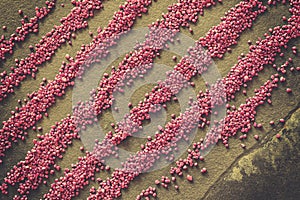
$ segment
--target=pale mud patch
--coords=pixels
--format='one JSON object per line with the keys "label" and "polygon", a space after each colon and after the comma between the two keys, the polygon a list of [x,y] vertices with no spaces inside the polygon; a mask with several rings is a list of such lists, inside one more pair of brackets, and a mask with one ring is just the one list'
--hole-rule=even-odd
{"label": "pale mud patch", "polygon": [[[300,156],[300,108],[299,107],[295,110],[282,128],[278,131],[271,131],[267,134],[269,135],[262,144],[253,149],[254,150],[239,159],[225,172],[214,185],[213,190],[210,190],[203,199],[224,199],[239,199],[242,195],[244,199],[298,199],[300,191],[299,189],[300,173],[299,154]],[[282,134],[280,139],[276,138],[276,133]],[[225,194],[224,191],[228,191]]]}

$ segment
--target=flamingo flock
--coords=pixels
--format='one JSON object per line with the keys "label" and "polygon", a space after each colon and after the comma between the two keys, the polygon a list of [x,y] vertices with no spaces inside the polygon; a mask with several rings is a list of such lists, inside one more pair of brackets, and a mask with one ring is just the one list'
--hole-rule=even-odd
{"label": "flamingo flock", "polygon": [[[98,188],[91,187],[89,199],[115,199],[121,197],[123,189],[128,188],[131,182],[142,173],[152,169],[162,156],[170,162],[170,178],[164,176],[153,183],[168,188],[171,182],[176,182],[176,176],[182,176],[187,168],[198,166],[198,160],[204,161],[204,151],[219,142],[229,149],[229,140],[239,132],[243,134],[239,139],[244,140],[252,127],[262,128],[261,124],[254,122],[258,106],[271,102],[272,91],[286,80],[281,74],[285,74],[288,66],[293,63],[292,57],[278,68],[274,63],[277,56],[282,56],[282,48],[288,48],[287,44],[300,36],[300,2],[296,0],[289,0],[289,7],[290,16],[283,19],[286,23],[272,28],[254,43],[249,40],[249,52],[238,58],[236,63],[224,78],[218,80],[205,91],[199,91],[196,101],[191,100],[188,108],[177,116],[173,113],[171,121],[161,126],[154,137],[148,137],[148,141],[141,146],[140,150],[126,160],[120,168],[113,170],[110,177],[104,180],[97,178]],[[146,73],[152,69],[154,61],[169,42],[173,41],[182,28],[187,28],[192,32],[190,25],[199,21],[206,10],[223,0],[178,0],[178,2],[169,6],[167,13],[162,15],[162,19],[148,25],[149,33],[145,35],[145,40],[123,58],[116,68],[102,77],[96,89],[92,91],[90,100],[78,103],[73,108],[73,112],[52,126],[48,133],[39,136],[33,140],[33,146],[23,159],[13,166],[1,183],[0,188],[1,195],[7,195],[9,186],[17,186],[17,193],[13,199],[28,199],[28,195],[42,184],[47,184],[51,176],[62,168],[56,163],[58,158],[62,158],[67,149],[75,139],[80,139],[80,133],[91,125],[97,123],[102,112],[113,106],[115,93],[122,92],[127,81],[132,82],[141,75]],[[227,11],[218,25],[211,28],[204,36],[199,38],[167,75],[165,80],[158,82],[137,106],[130,105],[130,112],[125,115],[122,120],[111,125],[114,131],[108,132],[103,140],[96,140],[93,150],[82,157],[78,157],[78,162],[69,169],[64,169],[64,175],[55,181],[43,198],[51,200],[66,200],[76,197],[91,181],[96,179],[95,174],[101,171],[111,171],[110,167],[105,163],[105,158],[113,155],[118,156],[117,146],[143,128],[143,123],[151,118],[149,114],[157,112],[162,108],[154,106],[170,102],[183,88],[196,86],[192,79],[208,71],[214,59],[222,59],[226,53],[231,52],[233,46],[238,44],[238,39],[247,29],[251,29],[255,21],[268,10],[268,6],[258,0],[244,0]],[[3,126],[0,130],[0,166],[8,150],[19,140],[26,140],[29,129],[40,129],[35,126],[44,117],[49,115],[47,110],[54,106],[58,98],[65,95],[67,88],[75,86],[75,78],[81,78],[89,65],[100,62],[109,55],[109,48],[117,45],[122,35],[133,29],[136,19],[147,12],[152,0],[127,0],[114,15],[105,28],[99,28],[91,43],[82,45],[74,58],[67,54],[65,57],[69,62],[63,61],[54,80],[43,80],[44,84],[36,91],[28,95],[29,100],[19,101],[22,106],[12,111],[9,119],[3,122]],[[40,65],[50,60],[60,46],[76,37],[75,32],[88,27],[87,19],[94,16],[95,11],[105,8],[100,0],[88,0],[72,1],[74,7],[68,15],[60,20],[61,26],[56,26],[41,39],[26,58],[16,60],[11,72],[2,71],[1,75],[0,102],[14,93],[14,88],[19,87],[27,76],[35,77]],[[47,1],[44,8],[36,8],[36,16],[27,23],[22,23],[22,27],[18,27],[15,34],[7,41],[2,35],[0,42],[0,57],[4,60],[7,53],[13,54],[14,43],[24,41],[29,32],[38,32],[38,21],[46,17],[55,6],[56,1]],[[229,104],[240,90],[253,80],[266,66],[273,66],[277,71],[260,87],[255,90],[255,94],[237,108]],[[208,125],[212,126],[206,137],[193,143],[185,159],[175,160],[174,152],[178,151],[178,143],[182,140],[189,140],[190,133],[197,127],[202,129]],[[227,112],[224,118],[216,122],[208,121],[213,109],[222,106],[226,107]],[[150,186],[138,195],[136,199],[158,197],[155,187]],[[284,0],[270,0],[266,3],[271,6],[281,3],[286,4]],[[187,174],[186,180],[193,183],[193,176]],[[292,67],[291,71],[299,73],[300,67]],[[202,166],[201,173],[206,174],[209,170]],[[293,94],[292,88],[286,88],[286,93]],[[297,49],[295,45],[291,50],[297,55]],[[259,140],[259,135],[254,135],[255,140]],[[284,119],[279,119],[279,123],[285,123]],[[177,57],[173,57],[173,61],[177,63]],[[176,185],[174,189],[178,190],[180,186]],[[269,125],[275,125],[273,120]],[[242,143],[241,148],[247,148]]]}

